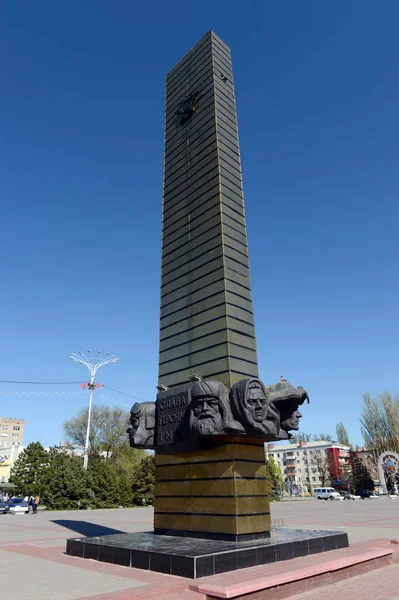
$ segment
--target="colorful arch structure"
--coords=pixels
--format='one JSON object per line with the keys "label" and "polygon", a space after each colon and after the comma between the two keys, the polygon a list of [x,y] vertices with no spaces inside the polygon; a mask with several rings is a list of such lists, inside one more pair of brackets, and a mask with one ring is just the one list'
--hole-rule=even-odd
{"label": "colorful arch structure", "polygon": [[391,477],[393,480],[392,484],[396,487],[397,492],[397,481],[399,477],[399,454],[393,451],[386,451],[379,456],[378,463],[378,471],[383,493],[384,494],[389,494],[388,483],[387,483]]}

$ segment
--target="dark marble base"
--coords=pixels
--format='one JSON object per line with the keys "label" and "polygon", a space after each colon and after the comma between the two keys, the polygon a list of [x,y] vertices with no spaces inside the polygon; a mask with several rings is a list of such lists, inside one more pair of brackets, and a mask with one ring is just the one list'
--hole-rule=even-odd
{"label": "dark marble base", "polygon": [[345,547],[349,546],[347,533],[327,531],[311,531],[280,528],[271,531],[271,537],[267,539],[237,542],[159,535],[148,533],[117,534],[98,537],[75,538],[67,540],[66,553],[69,555],[160,572],[190,578],[198,578],[219,573],[280,561]]}
{"label": "dark marble base", "polygon": [[181,537],[185,537],[202,539],[222,541],[240,542],[247,541],[252,541],[261,539],[270,538],[271,534],[270,532],[266,532],[247,534],[242,534],[238,535],[217,533],[185,531],[181,530],[155,528],[154,531],[154,535],[163,535]]}

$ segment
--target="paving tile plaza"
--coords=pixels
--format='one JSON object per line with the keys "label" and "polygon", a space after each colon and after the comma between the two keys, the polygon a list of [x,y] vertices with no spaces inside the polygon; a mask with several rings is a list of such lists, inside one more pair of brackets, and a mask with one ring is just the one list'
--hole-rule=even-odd
{"label": "paving tile plaza", "polygon": [[371,571],[362,575],[346,579],[335,584],[324,588],[306,592],[292,597],[292,600],[333,600],[399,600],[399,577],[397,564],[393,564],[385,568],[377,571]]}
{"label": "paving tile plaza", "polygon": [[[166,598],[180,600],[194,600],[200,596],[185,591],[191,580],[72,557],[64,555],[66,538],[84,535],[102,535],[122,532],[151,531],[153,514],[149,508],[91,511],[56,511],[40,512],[36,515],[0,515],[0,588],[2,596],[16,600],[160,600]],[[284,526],[297,528],[347,530],[351,544],[379,538],[399,539],[399,500],[380,498],[376,500],[329,502],[312,500],[272,503],[272,518],[284,521]],[[356,600],[362,598],[390,600],[399,599],[399,570],[396,564],[340,583],[323,590],[323,599],[335,598]],[[317,590],[308,594],[309,600],[316,596]],[[376,595],[379,589],[382,595]]]}

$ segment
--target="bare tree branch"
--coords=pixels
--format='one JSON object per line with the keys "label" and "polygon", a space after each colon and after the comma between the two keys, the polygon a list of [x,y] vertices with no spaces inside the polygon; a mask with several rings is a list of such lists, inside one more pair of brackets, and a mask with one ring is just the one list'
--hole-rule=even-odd
{"label": "bare tree branch", "polygon": [[[126,431],[129,417],[128,413],[118,408],[110,408],[106,406],[102,406],[94,405],[92,409],[89,440],[90,450],[105,451],[107,458],[111,451],[126,443],[127,438]],[[83,409],[74,417],[64,422],[63,426],[66,440],[72,444],[84,447],[86,436],[88,413],[88,409]]]}

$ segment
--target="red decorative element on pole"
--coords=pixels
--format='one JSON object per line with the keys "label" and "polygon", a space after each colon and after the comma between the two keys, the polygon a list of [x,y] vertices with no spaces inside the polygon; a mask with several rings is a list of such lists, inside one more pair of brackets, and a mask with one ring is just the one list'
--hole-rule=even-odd
{"label": "red decorative element on pole", "polygon": [[80,387],[85,388],[87,388],[91,390],[97,389],[104,386],[104,384],[92,383],[89,382],[87,383],[80,384]]}

